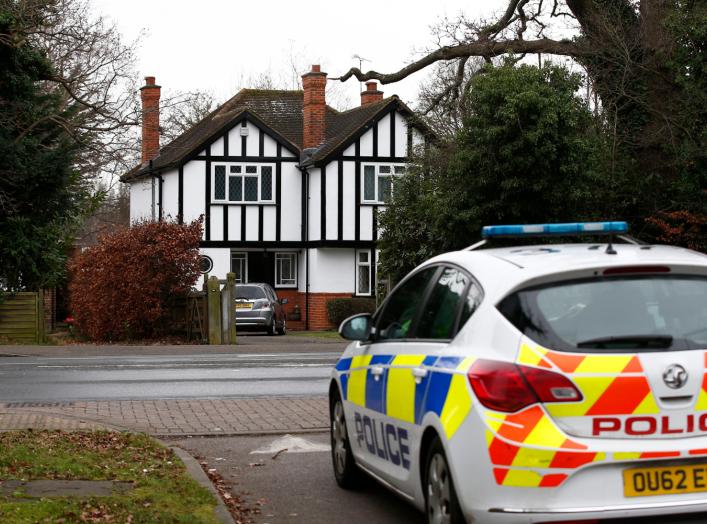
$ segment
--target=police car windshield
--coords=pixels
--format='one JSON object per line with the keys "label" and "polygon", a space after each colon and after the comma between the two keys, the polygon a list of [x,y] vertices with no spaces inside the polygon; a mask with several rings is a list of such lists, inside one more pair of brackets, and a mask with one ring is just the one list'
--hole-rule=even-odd
{"label": "police car windshield", "polygon": [[236,299],[263,299],[267,298],[264,289],[259,286],[245,285],[236,285]]}
{"label": "police car windshield", "polygon": [[667,276],[662,274],[636,277],[615,277],[565,282],[525,290],[512,294],[501,302],[498,308],[518,329],[541,345],[553,349],[571,351],[656,351],[695,349],[707,349],[707,278],[694,276]]}

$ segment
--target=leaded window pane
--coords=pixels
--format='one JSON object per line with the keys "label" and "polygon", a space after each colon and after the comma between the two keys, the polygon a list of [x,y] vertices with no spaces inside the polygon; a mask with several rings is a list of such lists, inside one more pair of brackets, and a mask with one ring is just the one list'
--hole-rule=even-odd
{"label": "leaded window pane", "polygon": [[257,173],[257,166],[246,166],[246,173],[252,174]]}
{"label": "leaded window pane", "polygon": [[370,274],[371,268],[367,265],[363,266],[358,266],[358,294],[370,294]]}
{"label": "leaded window pane", "polygon": [[388,202],[390,199],[392,191],[392,184],[390,176],[380,176],[378,182],[378,201],[383,202]]}
{"label": "leaded window pane", "polygon": [[230,168],[230,172],[233,173],[241,173],[241,166],[231,166]]}
{"label": "leaded window pane", "polygon": [[230,176],[229,179],[229,201],[243,201],[242,192],[242,176]]}
{"label": "leaded window pane", "polygon": [[224,200],[226,192],[226,171],[225,166],[215,166],[214,197],[217,200]]}
{"label": "leaded window pane", "polygon": [[369,201],[375,200],[375,166],[364,166],[364,200]]}
{"label": "leaded window pane", "polygon": [[263,166],[261,169],[261,200],[267,201],[272,200],[272,191],[273,187],[272,174],[272,166]]}
{"label": "leaded window pane", "polygon": [[397,174],[404,174],[405,172],[405,167],[403,166],[395,166],[394,169],[394,173]]}
{"label": "leaded window pane", "polygon": [[253,202],[258,200],[258,177],[244,177],[244,201]]}
{"label": "leaded window pane", "polygon": [[379,166],[379,173],[383,173],[388,174],[392,171],[391,170],[390,166]]}

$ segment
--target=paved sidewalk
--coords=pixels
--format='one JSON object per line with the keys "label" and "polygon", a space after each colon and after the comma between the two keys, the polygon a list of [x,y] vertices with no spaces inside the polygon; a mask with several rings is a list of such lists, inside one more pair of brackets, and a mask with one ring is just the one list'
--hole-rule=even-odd
{"label": "paved sidewalk", "polygon": [[320,431],[328,428],[329,421],[327,399],[323,397],[263,397],[247,399],[114,401],[88,401],[45,403],[21,402],[0,403],[0,430],[32,428],[40,429],[94,429],[109,426],[143,432],[158,437],[247,435]]}

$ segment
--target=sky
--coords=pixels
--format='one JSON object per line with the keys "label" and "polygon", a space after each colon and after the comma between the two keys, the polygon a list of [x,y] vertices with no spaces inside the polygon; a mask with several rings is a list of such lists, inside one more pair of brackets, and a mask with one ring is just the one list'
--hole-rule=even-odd
{"label": "sky", "polygon": [[[278,0],[90,0],[95,12],[113,21],[128,42],[142,36],[137,53],[137,71],[140,76],[154,76],[166,92],[201,90],[209,91],[222,102],[262,75],[268,75],[285,88],[293,88],[295,77],[293,66],[301,72],[312,64],[319,64],[331,77],[340,75],[360,63],[353,55],[364,57],[363,70],[374,69],[380,72],[393,72],[420,55],[434,44],[430,28],[445,17],[455,18],[462,12],[471,18],[491,18],[505,6],[505,0],[361,0],[348,2],[312,0],[285,1]],[[401,82],[381,87],[386,96],[396,94],[414,106],[420,83],[427,73],[421,72]],[[334,95],[338,106],[352,107],[360,103],[358,81],[350,78]]]}

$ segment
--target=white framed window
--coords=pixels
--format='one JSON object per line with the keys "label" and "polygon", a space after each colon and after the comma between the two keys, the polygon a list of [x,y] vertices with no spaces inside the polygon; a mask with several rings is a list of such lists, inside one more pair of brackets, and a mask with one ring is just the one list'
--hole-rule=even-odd
{"label": "white framed window", "polygon": [[243,284],[248,282],[248,263],[247,265],[248,258],[246,252],[231,252],[231,271],[235,273],[236,279],[235,278],[236,284]]}
{"label": "white framed window", "polygon": [[246,164],[217,164],[213,166],[212,181],[212,202],[259,203],[273,203],[275,199],[274,165]]}
{"label": "white framed window", "polygon": [[297,287],[297,253],[275,253],[275,287]]}
{"label": "white framed window", "polygon": [[372,269],[371,250],[356,250],[356,295],[370,295],[372,287]]}
{"label": "white framed window", "polygon": [[398,164],[363,164],[362,191],[362,202],[367,203],[384,204],[388,202],[392,196],[394,189],[394,178],[405,174],[405,166]]}

